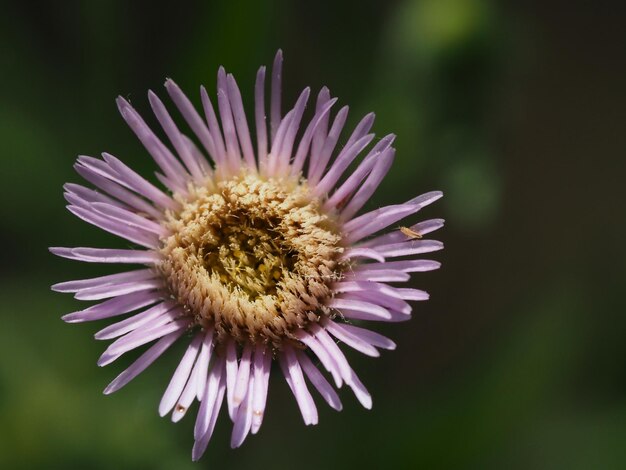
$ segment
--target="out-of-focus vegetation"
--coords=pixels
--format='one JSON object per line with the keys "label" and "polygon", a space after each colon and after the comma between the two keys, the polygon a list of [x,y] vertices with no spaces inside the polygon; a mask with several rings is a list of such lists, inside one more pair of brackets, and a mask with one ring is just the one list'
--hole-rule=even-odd
{"label": "out-of-focus vegetation", "polygon": [[[624,17],[608,3],[569,2],[563,10],[540,2],[493,2],[485,0],[414,0],[350,2],[191,2],[175,6],[157,2],[5,2],[1,19],[0,173],[2,177],[0,319],[0,468],[275,468],[470,468],[605,469],[626,467],[626,340],[624,183]],[[202,82],[213,90],[218,64],[235,74],[249,104],[256,68],[269,62],[279,46],[285,51],[286,102],[294,101],[301,87],[326,85],[350,107],[352,125],[367,111],[377,111],[376,133],[397,133],[397,162],[369,207],[401,201],[427,190],[442,189],[447,197],[423,213],[423,217],[445,217],[448,223],[439,236],[446,244],[441,272],[415,276],[414,284],[431,292],[432,300],[416,306],[412,322],[382,327],[400,346],[376,360],[348,355],[375,398],[373,411],[363,411],[349,392],[342,391],[344,411],[337,414],[320,403],[320,425],[306,429],[279,373],[272,377],[267,415],[262,431],[234,452],[228,448],[230,425],[224,415],[202,463],[190,462],[193,418],[174,425],[157,416],[157,404],[183,349],[172,351],[131,384],[109,398],[99,392],[132,358],[99,370],[95,362],[104,345],[91,338],[100,325],[65,325],[58,317],[79,307],[78,301],[49,291],[52,282],[106,273],[108,268],[64,261],[48,254],[47,246],[120,246],[120,242],[77,220],[63,209],[62,183],[80,180],[71,168],[76,155],[110,151],[146,175],[155,167],[117,114],[113,99],[121,93],[148,117],[147,88],[162,94],[163,78],[171,76],[197,101],[196,91]]]}

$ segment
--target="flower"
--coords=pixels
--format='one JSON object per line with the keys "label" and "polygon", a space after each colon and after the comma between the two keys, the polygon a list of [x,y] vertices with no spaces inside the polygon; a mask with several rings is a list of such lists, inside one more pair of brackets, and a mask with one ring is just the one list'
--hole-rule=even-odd
{"label": "flower", "polygon": [[219,68],[217,92],[218,118],[205,88],[200,88],[204,119],[172,79],[164,87],[193,133],[192,139],[181,132],[156,94],[148,92],[150,105],[174,150],[163,143],[124,97],[116,99],[120,113],[161,169],[156,175],[166,190],[155,186],[112,155],[103,152],[101,159],[80,155],[74,169],[98,190],[70,183],[64,186],[69,211],[81,219],[144,249],[74,248],[50,248],[52,254],[83,262],[138,264],[145,268],[95,278],[54,284],[53,291],[72,292],[78,300],[102,301],[62,318],[69,323],[99,320],[137,312],[96,332],[95,339],[113,341],[97,362],[106,366],[131,350],[154,343],[104,389],[105,395],[119,390],[149,366],[182,336],[190,341],[161,399],[159,413],[180,421],[196,398],[200,403],[194,430],[193,460],[199,459],[206,449],[225,397],[233,427],[231,447],[239,447],[249,433],[255,434],[262,425],[272,362],[277,360],[307,425],[316,424],[319,416],[305,377],[333,409],[342,410],[340,398],[316,364],[328,372],[337,388],[346,383],[366,409],[372,408],[371,397],[349,364],[337,341],[375,358],[379,349],[395,349],[393,341],[358,324],[362,321],[400,322],[410,319],[412,307],[407,301],[426,300],[427,292],[388,285],[409,280],[409,273],[438,269],[439,262],[413,258],[417,255],[442,249],[441,242],[421,238],[444,225],[440,218],[379,234],[442,196],[440,192],[429,192],[402,204],[387,206],[357,215],[373,194],[392,164],[394,135],[388,135],[373,144],[351,174],[347,169],[374,141],[372,113],[362,118],[343,146],[337,145],[349,111],[347,105],[339,110],[330,124],[331,110],[336,101],[325,87],[319,92],[311,121],[300,126],[311,89],[306,88],[286,116],[281,114],[282,51],[277,52],[272,69],[269,134],[265,114],[265,66],[258,70],[255,89],[255,151],[239,89],[232,75]]}

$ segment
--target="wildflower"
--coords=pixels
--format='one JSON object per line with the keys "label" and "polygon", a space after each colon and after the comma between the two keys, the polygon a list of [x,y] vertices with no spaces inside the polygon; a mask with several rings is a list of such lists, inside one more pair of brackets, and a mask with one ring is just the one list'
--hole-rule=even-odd
{"label": "wildflower", "polygon": [[[145,265],[142,269],[53,285],[54,291],[74,293],[78,300],[101,302],[62,317],[69,323],[100,320],[137,312],[98,331],[95,338],[113,341],[98,360],[100,366],[108,365],[129,351],[153,343],[104,389],[105,395],[119,390],[149,366],[183,335],[189,343],[160,401],[159,413],[180,421],[196,398],[200,403],[194,430],[193,460],[199,459],[206,449],[224,399],[233,424],[231,447],[239,447],[249,433],[255,434],[263,423],[271,365],[277,360],[307,425],[317,424],[318,414],[305,377],[333,409],[342,409],[339,397],[317,364],[328,372],[336,387],[348,385],[365,408],[372,407],[372,399],[338,346],[337,340],[369,356],[379,356],[378,348],[395,349],[393,341],[360,325],[362,321],[402,322],[411,318],[411,302],[429,298],[422,290],[388,285],[409,280],[409,273],[437,269],[440,263],[413,257],[443,248],[440,242],[422,238],[444,224],[439,218],[379,234],[442,196],[439,192],[426,193],[402,204],[387,206],[357,215],[382,181],[394,160],[393,134],[374,142],[373,113],[362,118],[343,146],[337,145],[349,111],[346,105],[329,121],[336,100],[325,87],[318,93],[312,120],[301,125],[310,90],[305,88],[288,114],[281,114],[282,53],[278,51],[272,68],[269,130],[266,121],[265,66],[258,71],[255,89],[255,147],[252,140],[239,89],[232,75],[218,69],[217,114],[205,88],[200,88],[204,118],[172,80],[167,80],[164,87],[193,133],[192,139],[181,132],[158,97],[149,91],[149,102],[172,147],[167,147],[123,97],[116,100],[121,114],[160,168],[156,176],[166,189],[158,188],[107,152],[99,159],[80,155],[74,168],[97,190],[75,184],[64,185],[69,210],[79,218],[141,247],[134,249],[82,248],[51,248],[52,253],[65,258],[87,262]],[[354,171],[347,175],[348,167],[369,148]]]}

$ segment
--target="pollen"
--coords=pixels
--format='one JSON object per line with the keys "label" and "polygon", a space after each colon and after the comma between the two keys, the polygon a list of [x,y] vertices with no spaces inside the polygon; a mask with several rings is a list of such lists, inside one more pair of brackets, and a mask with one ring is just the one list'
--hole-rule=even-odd
{"label": "pollen", "polygon": [[190,196],[182,201],[182,210],[168,213],[164,224],[171,234],[162,240],[163,261],[159,266],[172,296],[192,315],[199,326],[215,328],[218,342],[231,337],[241,344],[262,342],[280,350],[283,341],[295,339],[295,332],[331,313],[324,303],[331,295],[330,283],[341,277],[342,267],[339,258],[343,251],[338,223],[333,215],[322,212],[320,201],[312,195],[304,179],[266,179],[251,171],[219,182],[211,181],[204,186],[190,188]]}

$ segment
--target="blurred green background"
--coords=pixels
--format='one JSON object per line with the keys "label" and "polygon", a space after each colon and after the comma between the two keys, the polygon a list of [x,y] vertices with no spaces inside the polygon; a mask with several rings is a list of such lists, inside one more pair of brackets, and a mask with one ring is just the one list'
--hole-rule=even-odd
{"label": "blurred green background", "polygon": [[[626,468],[626,353],[625,238],[626,56],[623,2],[442,0],[267,2],[21,2],[4,0],[0,20],[0,124],[2,195],[0,214],[2,253],[0,293],[0,468],[424,468],[603,469]],[[397,133],[397,162],[369,207],[401,201],[428,190],[442,189],[447,197],[423,212],[423,217],[446,217],[447,225],[438,235],[447,245],[436,257],[445,263],[439,272],[414,276],[414,284],[431,292],[431,302],[417,304],[412,322],[382,326],[382,330],[397,341],[399,349],[374,360],[347,353],[374,398],[373,411],[363,411],[349,391],[341,390],[345,410],[338,414],[319,402],[320,425],[307,429],[280,374],[274,374],[263,430],[234,452],[229,449],[230,424],[223,414],[206,455],[198,465],[190,463],[193,418],[174,425],[157,416],[157,403],[183,350],[180,346],[120,392],[105,398],[100,391],[131,359],[123,359],[102,370],[94,363],[105,346],[91,337],[103,324],[64,325],[59,316],[80,307],[70,296],[51,293],[50,283],[115,271],[54,258],[47,246],[122,246],[121,242],[77,220],[64,210],[62,183],[81,181],[71,168],[76,155],[111,152],[145,174],[152,174],[153,164],[117,113],[113,99],[120,93],[148,116],[147,88],[165,96],[161,83],[170,75],[198,102],[196,91],[202,82],[212,90],[220,63],[236,75],[249,106],[256,68],[270,62],[277,47],[285,50],[285,102],[292,103],[303,86],[327,87],[351,108],[350,124],[371,109],[377,112],[376,134]]]}

